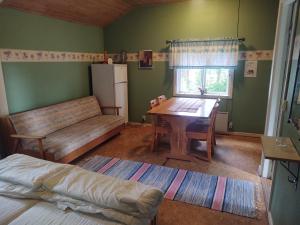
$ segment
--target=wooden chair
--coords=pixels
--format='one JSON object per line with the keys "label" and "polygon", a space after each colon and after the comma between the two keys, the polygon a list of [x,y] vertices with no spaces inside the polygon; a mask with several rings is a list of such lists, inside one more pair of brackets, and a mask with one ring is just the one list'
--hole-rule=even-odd
{"label": "wooden chair", "polygon": [[[220,96],[219,98],[218,96],[215,107],[216,109],[215,113],[215,117],[214,119],[216,120],[217,115],[221,100]],[[216,141],[215,134],[216,136],[215,127],[215,122],[214,120],[213,129],[213,143],[215,147],[216,143]],[[213,154],[215,153],[213,152],[212,152]]]}
{"label": "wooden chair", "polygon": [[[210,120],[204,119],[206,120],[201,120],[197,121],[198,126],[199,125],[203,125],[203,124],[207,126],[209,125],[211,120],[209,119]],[[216,146],[216,142],[215,133],[216,135],[215,128],[215,123],[214,121],[213,128],[213,133],[212,131],[213,136],[212,141],[213,139],[213,145]],[[218,110],[221,100],[220,96],[219,98],[218,96],[216,103],[215,107],[216,105],[217,107],[217,111],[214,113],[216,113],[215,117],[217,114]],[[213,151],[212,153],[214,153]]]}
{"label": "wooden chair", "polygon": [[211,161],[212,154],[214,154],[215,136],[214,131],[215,133],[215,122],[219,104],[217,103],[214,108],[211,115],[210,119],[209,124],[198,123],[196,122],[187,126],[186,134],[188,139],[188,149],[190,148],[190,144],[192,139],[203,141],[207,141],[207,158],[203,158],[199,156],[196,157],[209,161]]}
{"label": "wooden chair", "polygon": [[[154,116],[152,117],[152,121],[154,132],[154,136],[151,148],[152,152],[156,150],[161,137],[166,136],[170,133],[171,129],[171,127],[169,123],[161,117],[159,116]],[[150,101],[150,109],[152,109],[155,107],[159,106],[159,100],[158,98]]]}

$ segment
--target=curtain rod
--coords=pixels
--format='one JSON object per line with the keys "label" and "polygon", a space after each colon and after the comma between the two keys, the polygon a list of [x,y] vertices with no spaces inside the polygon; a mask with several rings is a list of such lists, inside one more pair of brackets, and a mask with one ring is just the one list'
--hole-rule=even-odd
{"label": "curtain rod", "polygon": [[221,39],[212,39],[196,40],[166,40],[166,44],[175,43],[193,42],[202,42],[217,41],[224,41],[237,40],[241,42],[243,42],[247,39],[243,38],[223,38]]}

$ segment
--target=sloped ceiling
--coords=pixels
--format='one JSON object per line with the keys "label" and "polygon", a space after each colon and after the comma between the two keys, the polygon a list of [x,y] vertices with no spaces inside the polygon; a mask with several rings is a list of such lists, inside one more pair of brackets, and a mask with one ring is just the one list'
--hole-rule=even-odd
{"label": "sloped ceiling", "polygon": [[186,0],[83,0],[85,1],[79,0],[4,0],[0,5],[0,7],[7,7],[38,14],[72,22],[76,22],[103,27],[109,24],[127,13],[134,8],[139,7],[146,5],[172,3]]}

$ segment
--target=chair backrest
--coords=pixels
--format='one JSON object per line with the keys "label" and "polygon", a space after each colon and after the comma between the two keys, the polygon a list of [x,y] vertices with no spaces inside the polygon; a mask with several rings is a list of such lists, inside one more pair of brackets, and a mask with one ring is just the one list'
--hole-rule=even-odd
{"label": "chair backrest", "polygon": [[159,103],[157,99],[152,99],[150,102],[150,109],[152,109],[157,106],[159,105]]}
{"label": "chair backrest", "polygon": [[157,99],[159,104],[160,104],[168,99],[166,97],[165,95],[160,95],[162,96],[158,96]]}
{"label": "chair backrest", "polygon": [[210,122],[210,126],[211,128],[214,127],[215,123],[218,110],[219,106],[219,103],[216,103],[212,111]]}

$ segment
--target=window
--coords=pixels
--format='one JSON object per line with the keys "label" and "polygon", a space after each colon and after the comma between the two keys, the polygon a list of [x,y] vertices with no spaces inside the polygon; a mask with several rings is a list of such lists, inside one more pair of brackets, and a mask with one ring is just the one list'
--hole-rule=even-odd
{"label": "window", "polygon": [[174,95],[179,96],[200,96],[200,88],[205,89],[206,91],[205,96],[227,97],[232,98],[233,74],[233,69],[223,68],[214,69],[210,68],[202,69],[175,69]]}

